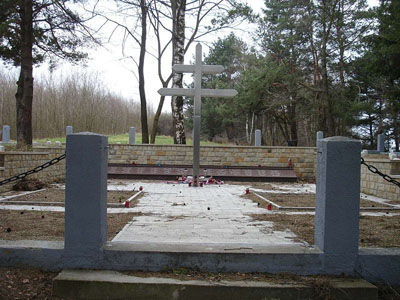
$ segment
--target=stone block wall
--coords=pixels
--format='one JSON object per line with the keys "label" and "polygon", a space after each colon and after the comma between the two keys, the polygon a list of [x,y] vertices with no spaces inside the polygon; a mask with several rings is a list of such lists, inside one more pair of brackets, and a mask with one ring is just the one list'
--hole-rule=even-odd
{"label": "stone block wall", "polygon": [[[260,165],[264,166],[287,167],[290,158],[294,165],[294,169],[298,178],[302,178],[311,179],[315,178],[316,158],[316,148],[310,147],[260,147],[238,146],[201,146],[200,159],[201,165],[238,166],[256,166]],[[193,147],[184,145],[140,145],[110,144],[109,155],[109,163],[121,163],[152,164],[192,165]]]}
{"label": "stone block wall", "polygon": [[[393,184],[385,180],[380,176],[369,171],[366,166],[362,165],[361,172],[361,192],[379,197],[391,200],[400,200],[400,188]],[[367,164],[375,166],[378,170],[385,174],[389,175],[395,179],[395,180],[400,181],[400,160],[391,160],[387,154],[363,154],[363,158]]]}
{"label": "stone block wall", "polygon": [[[259,165],[266,166],[287,167],[289,158],[293,161],[295,171],[298,178],[314,179],[316,166],[316,148],[308,147],[259,147],[237,146],[201,146],[201,165],[255,166]],[[159,164],[192,165],[192,146],[178,145],[145,145],[109,144],[109,163],[118,163]],[[65,146],[34,146],[34,152],[0,152],[0,179],[4,179],[31,169],[44,163],[64,153]],[[368,171],[367,167],[361,166],[361,192],[392,200],[400,200],[400,188],[386,181],[381,177]],[[367,164],[372,164],[384,173],[390,175],[400,181],[400,160],[390,160],[388,154],[362,154]],[[57,164],[29,177],[37,178],[45,182],[65,179],[65,159]],[[0,187],[0,191],[9,190],[13,184],[9,184]]]}
{"label": "stone block wall", "polygon": [[[63,146],[58,147],[35,147],[33,152],[22,152],[14,151],[0,152],[0,179],[5,179],[32,169],[66,152]],[[65,160],[64,160],[39,172],[31,175],[27,178],[37,178],[44,182],[53,182],[56,180],[63,180],[65,177]],[[0,187],[0,191],[10,190],[14,183],[7,184]]]}

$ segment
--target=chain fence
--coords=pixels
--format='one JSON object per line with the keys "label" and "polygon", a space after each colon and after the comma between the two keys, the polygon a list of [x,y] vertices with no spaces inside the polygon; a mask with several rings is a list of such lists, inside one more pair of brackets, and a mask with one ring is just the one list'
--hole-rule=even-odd
{"label": "chain fence", "polygon": [[59,162],[64,159],[65,159],[66,155],[65,153],[61,155],[49,161],[48,161],[41,165],[36,167],[35,168],[28,171],[11,177],[0,181],[0,186],[22,179],[30,175],[41,171]]}
{"label": "chain fence", "polygon": [[361,158],[361,164],[366,166],[367,167],[369,171],[380,176],[385,180],[388,182],[392,183],[396,185],[400,188],[400,182],[396,180],[390,176],[386,174],[385,174],[380,171],[374,166],[365,162],[364,158]]}
{"label": "chain fence", "polygon": [[[1,181],[0,182],[0,186],[22,179],[30,175],[41,171],[61,161],[66,158],[66,154],[65,153],[53,159],[26,172],[18,174],[8,178]],[[367,167],[369,171],[380,176],[385,180],[390,183],[394,184],[400,188],[400,182],[396,180],[390,176],[381,172],[374,166],[365,162],[364,158],[361,158],[361,164]]]}

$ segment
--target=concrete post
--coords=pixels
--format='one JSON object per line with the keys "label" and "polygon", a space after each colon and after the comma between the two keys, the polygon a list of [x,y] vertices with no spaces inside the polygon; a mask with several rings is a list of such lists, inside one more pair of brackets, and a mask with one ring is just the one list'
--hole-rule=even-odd
{"label": "concrete post", "polygon": [[136,132],[135,131],[135,127],[130,127],[129,132],[129,143],[130,145],[134,145],[135,143],[135,136]]}
{"label": "concrete post", "polygon": [[256,131],[255,129],[255,146],[257,147],[261,146],[261,130],[257,129]]}
{"label": "concrete post", "polygon": [[107,239],[107,171],[108,149],[108,138],[104,136],[87,132],[74,134],[67,135],[66,151],[67,155],[66,160],[66,186],[65,215],[65,234],[64,267],[90,267],[94,265],[102,259],[102,247]]}
{"label": "concrete post", "polygon": [[73,127],[71,126],[66,126],[66,136],[72,134],[73,132]]}
{"label": "concrete post", "polygon": [[9,143],[10,141],[10,126],[8,125],[3,125],[2,136],[2,142],[5,143]]}
{"label": "concrete post", "polygon": [[315,245],[324,252],[324,262],[325,270],[334,273],[353,273],[358,255],[358,239],[360,196],[361,145],[359,141],[343,137],[331,137],[320,140],[318,144],[317,163],[317,180],[315,222]]}
{"label": "concrete post", "polygon": [[378,134],[377,139],[377,151],[380,152],[385,152],[384,141],[385,143],[385,135],[383,134]]}
{"label": "concrete post", "polygon": [[318,147],[318,141],[322,140],[324,138],[324,134],[323,131],[319,131],[317,132],[316,141],[316,147]]}

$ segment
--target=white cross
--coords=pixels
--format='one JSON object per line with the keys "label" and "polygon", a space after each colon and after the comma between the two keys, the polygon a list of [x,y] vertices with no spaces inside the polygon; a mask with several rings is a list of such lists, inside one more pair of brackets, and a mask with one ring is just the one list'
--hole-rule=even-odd
{"label": "white cross", "polygon": [[222,89],[218,90],[212,89],[201,89],[202,74],[217,74],[224,71],[224,67],[219,65],[202,65],[202,48],[201,44],[196,44],[196,52],[195,65],[174,65],[173,70],[178,73],[194,73],[194,89],[172,88],[162,88],[157,92],[163,96],[175,96],[194,97],[194,109],[193,122],[194,126],[193,147],[193,176],[194,182],[193,186],[197,186],[198,182],[199,174],[200,148],[200,129],[201,101],[201,97],[233,97],[237,95],[237,91],[233,89]]}

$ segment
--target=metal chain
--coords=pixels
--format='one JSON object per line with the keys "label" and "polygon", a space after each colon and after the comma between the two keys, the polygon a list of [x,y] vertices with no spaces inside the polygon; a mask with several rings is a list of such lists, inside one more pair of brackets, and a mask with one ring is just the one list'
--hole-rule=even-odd
{"label": "metal chain", "polygon": [[365,158],[361,158],[361,164],[366,166],[368,169],[370,171],[375,174],[377,174],[382,177],[383,177],[383,179],[398,186],[400,189],[400,182],[395,180],[395,179],[388,175],[383,173],[380,171],[374,166],[366,163],[364,159]]}
{"label": "metal chain", "polygon": [[64,159],[65,159],[66,155],[65,153],[47,162],[28,171],[11,177],[0,181],[0,186],[9,183],[22,179],[28,176],[29,175],[42,171],[42,170],[55,164]]}

